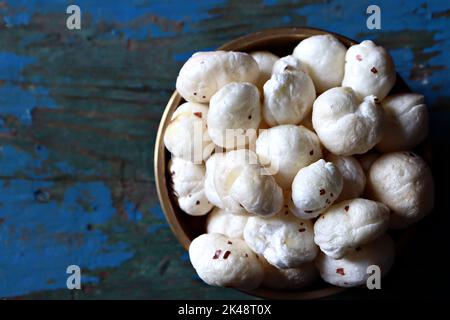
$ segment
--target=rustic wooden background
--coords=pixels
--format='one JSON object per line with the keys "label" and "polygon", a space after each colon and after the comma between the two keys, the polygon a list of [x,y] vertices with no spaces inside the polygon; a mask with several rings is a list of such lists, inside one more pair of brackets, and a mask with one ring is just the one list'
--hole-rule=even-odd
{"label": "rustic wooden background", "polygon": [[[232,38],[262,29],[285,26],[311,26],[330,30],[358,40],[370,38],[389,49],[401,74],[414,91],[425,94],[431,113],[431,136],[433,151],[433,167],[437,188],[437,203],[435,213],[419,225],[414,239],[399,258],[393,272],[383,283],[381,292],[351,290],[334,298],[437,297],[448,289],[450,273],[444,264],[450,253],[448,235],[450,208],[447,195],[449,178],[450,113],[449,94],[450,6],[448,1],[349,1],[215,0],[209,1],[157,0],[100,1],[13,0],[0,2],[0,297],[81,299],[104,298],[250,298],[234,290],[208,287],[199,280],[189,263],[187,254],[178,244],[167,225],[157,200],[153,174],[153,145],[161,114],[172,92],[179,67],[196,50],[212,50]],[[77,3],[82,9],[82,30],[70,31],[65,26],[67,5]],[[66,290],[66,267],[72,264],[81,265],[83,290]],[[366,9],[371,3],[381,6],[382,30],[366,29]]]}

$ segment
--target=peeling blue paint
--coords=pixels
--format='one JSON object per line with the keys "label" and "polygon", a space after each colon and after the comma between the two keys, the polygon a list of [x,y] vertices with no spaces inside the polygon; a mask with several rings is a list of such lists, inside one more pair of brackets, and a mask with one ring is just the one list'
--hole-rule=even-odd
{"label": "peeling blue paint", "polygon": [[0,80],[22,80],[21,73],[22,71],[27,65],[35,63],[37,59],[33,57],[18,55],[10,52],[0,51]]}
{"label": "peeling blue paint", "polygon": [[[117,24],[117,29],[114,30],[115,34],[123,33],[127,39],[133,39],[142,40],[149,36],[154,37],[169,37],[175,35],[177,31],[170,28],[166,29],[163,25],[167,22],[172,23],[183,22],[182,33],[195,32],[195,24],[200,21],[212,17],[210,10],[224,4],[225,0],[189,1],[170,0],[161,2],[155,1],[145,1],[139,0],[127,1],[125,5],[118,5],[115,1],[103,0],[96,1],[88,0],[79,0],[75,2],[81,9],[82,21],[83,26],[83,16],[85,15],[91,18],[94,25],[102,21]],[[8,7],[7,11],[11,11],[15,13],[14,15],[8,15],[8,20],[12,27],[23,24],[28,24],[34,13],[58,13],[65,14],[67,6],[70,4],[63,1],[53,0],[42,1],[32,0],[17,0],[15,1],[8,1]],[[165,21],[151,19],[152,15]],[[150,19],[138,20],[145,16],[150,18]],[[66,27],[63,23],[62,27]]]}
{"label": "peeling blue paint", "polygon": [[4,16],[3,18],[4,24],[5,22],[6,27],[10,28],[11,27],[16,27],[24,25],[28,25],[30,21],[30,15],[27,13],[23,12],[13,16]]}
{"label": "peeling blue paint", "polygon": [[21,73],[25,67],[36,62],[35,58],[17,55],[12,53],[4,52],[0,52],[0,79],[4,80],[4,84],[0,86],[0,117],[8,115],[13,115],[24,124],[30,125],[32,121],[32,111],[35,107],[50,108],[56,108],[56,103],[49,95],[48,89],[40,86],[32,86],[25,88],[19,84],[23,79]]}
{"label": "peeling blue paint", "polygon": [[153,224],[148,227],[147,231],[151,234],[157,233],[159,230],[163,229],[168,228],[168,227],[167,223],[160,223],[158,224]]}
{"label": "peeling blue paint", "polygon": [[157,219],[165,221],[165,216],[160,205],[158,204],[156,205],[150,209],[150,211]]}
{"label": "peeling blue paint", "polygon": [[32,110],[37,107],[50,109],[54,109],[57,106],[55,102],[49,95],[48,89],[39,86],[28,89],[22,89],[20,86],[8,83],[0,87],[0,105],[2,106],[0,116],[11,115],[15,116],[18,119],[24,124],[29,125],[32,123]]}
{"label": "peeling blue paint", "polygon": [[[15,296],[42,290],[47,290],[66,287],[67,274],[65,272],[68,265],[75,264],[80,266],[85,275],[84,282],[97,282],[97,278],[89,275],[89,271],[99,268],[115,267],[133,257],[133,253],[125,243],[109,243],[107,236],[97,229],[88,230],[87,225],[97,225],[106,223],[111,219],[114,213],[109,189],[101,182],[79,183],[68,188],[63,199],[64,206],[60,206],[54,201],[43,203],[35,201],[33,193],[36,189],[46,189],[50,191],[55,187],[53,183],[40,181],[30,181],[17,179],[0,187],[0,218],[4,221],[0,225],[0,290],[0,297]],[[85,210],[85,206],[97,208],[91,212]],[[11,198],[11,193],[16,196]],[[84,195],[82,200],[79,195]]]}
{"label": "peeling blue paint", "polygon": [[125,210],[128,215],[129,219],[135,223],[139,223],[142,220],[143,216],[142,212],[140,212],[136,206],[136,205],[129,201],[126,201],[124,207]]}

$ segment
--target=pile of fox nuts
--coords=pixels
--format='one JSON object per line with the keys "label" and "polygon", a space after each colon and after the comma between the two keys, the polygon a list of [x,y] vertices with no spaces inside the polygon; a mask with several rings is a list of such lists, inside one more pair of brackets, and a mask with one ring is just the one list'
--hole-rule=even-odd
{"label": "pile of fox nuts", "polygon": [[186,101],[176,109],[165,131],[163,142],[172,155],[168,167],[173,192],[180,208],[187,214],[194,216],[207,215],[206,232],[192,241],[189,250],[190,261],[201,279],[210,285],[250,290],[260,287],[282,290],[303,289],[321,278],[326,282],[339,287],[364,286],[369,276],[368,267],[376,264],[384,276],[393,264],[395,251],[393,242],[386,230],[407,228],[431,212],[433,205],[433,179],[427,163],[413,151],[427,136],[428,126],[427,108],[422,95],[411,93],[389,94],[396,81],[396,73],[393,61],[385,49],[368,40],[347,48],[331,34],[312,36],[301,41],[291,55],[281,58],[267,51],[249,53],[220,51],[195,53],[180,70],[176,84],[177,90]]}

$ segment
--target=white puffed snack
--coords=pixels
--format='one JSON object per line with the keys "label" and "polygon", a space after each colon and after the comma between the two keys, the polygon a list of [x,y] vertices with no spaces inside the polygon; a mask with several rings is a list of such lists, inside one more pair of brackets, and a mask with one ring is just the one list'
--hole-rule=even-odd
{"label": "white puffed snack", "polygon": [[351,87],[360,100],[367,96],[373,95],[377,97],[381,100],[385,98],[394,85],[396,80],[396,73],[394,64],[388,52],[382,47],[369,40],[365,40],[359,44],[351,46],[347,51],[345,58],[345,71],[342,83],[342,87]]}
{"label": "white puffed snack", "polygon": [[395,152],[382,155],[372,165],[368,177],[368,186],[371,197],[386,204],[391,210],[391,227],[397,229],[407,227],[416,222],[431,212],[434,204],[434,187],[433,180],[430,169],[423,159],[413,152]]}
{"label": "white puffed snack", "polygon": [[263,116],[265,121],[271,126],[282,124],[297,124],[301,122],[310,111],[316,96],[314,85],[308,74],[302,71],[287,71],[280,73],[274,73],[270,79],[264,84],[264,95]]}
{"label": "white puffed snack", "polygon": [[207,233],[219,233],[231,238],[243,238],[243,231],[249,215],[244,214],[240,214],[229,212],[225,210],[219,208],[215,208],[207,217],[206,226]]}
{"label": "white puffed snack", "polygon": [[213,95],[221,88],[225,85],[232,82],[245,82],[256,83],[259,76],[259,68],[257,63],[249,54],[241,52],[223,51],[215,51],[211,52],[197,52],[185,63],[181,69],[177,78],[176,85],[177,90],[185,100],[195,102],[208,103]]}
{"label": "white puffed snack", "polygon": [[345,54],[347,50],[345,46],[337,39],[333,36],[328,34],[326,35],[320,35],[312,36],[301,41],[294,50],[293,55],[307,66],[308,72],[312,79],[318,93],[321,93],[333,87],[340,86],[344,75]]}
{"label": "white puffed snack", "polygon": [[190,260],[200,278],[209,285],[218,286],[234,287],[240,289],[249,290],[257,288],[262,282],[264,275],[262,267],[256,255],[250,249],[243,240],[236,238],[230,238],[218,233],[213,233],[209,234],[204,234],[194,239],[190,245],[189,252]]}
{"label": "white puffed snack", "polygon": [[277,215],[269,218],[255,217],[250,216],[244,229],[244,238],[246,242],[253,251],[264,256],[267,261],[274,266],[283,269],[296,268],[307,262],[313,261],[319,251],[313,240],[314,236],[312,222],[308,220],[301,220],[290,213],[288,209],[280,211]]}
{"label": "white puffed snack", "polygon": [[315,242],[325,254],[335,259],[341,258],[351,249],[370,242],[378,237],[388,229],[389,225],[389,210],[387,206],[382,203],[360,198],[347,200],[332,206],[321,216],[317,220],[314,225]]}
{"label": "white puffed snack", "polygon": [[300,62],[301,61],[292,55],[288,55],[288,56],[283,57],[276,61],[273,66],[272,73],[281,73],[287,71],[302,71],[307,73],[308,72],[306,66]]}
{"label": "white puffed snack", "polygon": [[315,262],[318,269],[323,280],[333,285],[341,287],[354,287],[366,284],[369,277],[374,271],[374,267],[380,267],[380,276],[384,276],[390,269],[394,261],[395,252],[393,240],[386,234],[366,245],[351,250],[346,256],[341,259],[334,259],[322,253],[319,254]]}
{"label": "white puffed snack", "polygon": [[213,206],[206,197],[204,192],[205,166],[202,164],[195,164],[189,161],[184,160],[180,158],[172,157],[168,166],[172,182],[172,186],[180,208],[189,215],[198,216],[204,215],[210,211]]}
{"label": "white puffed snack", "polygon": [[252,151],[244,149],[232,151],[225,153],[214,154],[211,158],[207,160],[206,165],[205,192],[207,197],[215,206],[228,211],[238,213],[245,214],[245,210],[239,203],[229,196],[229,189],[236,177],[236,175],[245,165],[258,163],[257,155]]}
{"label": "white puffed snack", "polygon": [[206,122],[208,111],[208,107],[197,103],[187,102],[178,107],[173,114],[171,120],[166,129],[164,135],[164,144],[173,156],[197,163],[201,162],[209,157],[214,149],[214,145],[211,140],[207,132]]}
{"label": "white puffed snack", "polygon": [[356,198],[362,195],[364,191],[366,183],[366,177],[362,168],[360,164],[354,157],[348,156],[337,156],[331,153],[326,156],[326,160],[333,163],[339,170],[343,178],[343,187],[341,192],[339,196],[335,201],[338,202],[344,200]]}
{"label": "white puffed snack", "polygon": [[256,51],[249,54],[254,58],[257,63],[260,71],[258,79],[256,85],[262,93],[263,86],[266,81],[270,79],[272,72],[273,67],[275,62],[280,58],[269,51]]}
{"label": "white puffed snack", "polygon": [[293,213],[297,216],[303,219],[311,219],[317,216],[328,208],[338,197],[343,187],[343,178],[337,167],[332,163],[321,159],[299,170],[292,183],[292,201],[294,206]]}
{"label": "white puffed snack", "polygon": [[266,170],[258,163],[257,156],[254,152],[246,149],[240,149],[227,152],[224,159],[216,162],[216,168],[214,171],[214,184],[216,192],[220,199],[222,206],[221,208],[232,212],[241,213],[249,212],[255,214],[265,216],[273,215],[280,210],[283,204],[283,196],[282,189],[277,185],[273,176],[267,174]]}
{"label": "white puffed snack", "polygon": [[284,189],[290,189],[295,176],[300,169],[320,159],[322,155],[319,139],[316,134],[302,126],[290,125],[280,125],[261,132],[256,142],[256,150],[261,164],[270,166],[270,171],[275,173],[274,177],[279,185]]}
{"label": "white puffed snack", "polygon": [[256,140],[257,132],[261,119],[261,112],[260,97],[258,89],[252,83],[241,83],[233,82],[224,86],[213,95],[210,102],[209,110],[207,120],[209,136],[216,145],[225,148],[241,148]]}
{"label": "white puffed snack", "polygon": [[217,167],[219,167],[216,161],[222,161],[226,155],[223,153],[213,153],[211,157],[206,160],[205,164],[206,168],[205,179],[205,185],[204,187],[205,191],[205,195],[209,201],[211,203],[215,206],[222,208],[224,207],[219,195],[217,192],[215,185],[215,171]]}
{"label": "white puffed snack", "polygon": [[384,138],[376,145],[377,149],[384,153],[388,152],[408,150],[412,149],[426,138],[428,131],[428,115],[427,108],[424,102],[424,95],[409,93],[390,95],[381,102],[384,109],[386,117]]}
{"label": "white puffed snack", "polygon": [[314,103],[312,117],[313,126],[323,145],[331,152],[338,155],[349,155],[365,153],[381,140],[383,131],[383,117],[384,115],[382,107],[377,105],[377,98],[373,96],[368,96],[360,103],[351,88],[337,87],[329,90],[318,97]]}
{"label": "white puffed snack", "polygon": [[277,268],[268,263],[264,258],[260,257],[260,259],[264,272],[264,277],[262,285],[267,288],[276,289],[301,289],[306,287],[310,285],[317,280],[319,275],[314,263],[315,262],[308,262],[301,265],[298,268],[282,269]]}

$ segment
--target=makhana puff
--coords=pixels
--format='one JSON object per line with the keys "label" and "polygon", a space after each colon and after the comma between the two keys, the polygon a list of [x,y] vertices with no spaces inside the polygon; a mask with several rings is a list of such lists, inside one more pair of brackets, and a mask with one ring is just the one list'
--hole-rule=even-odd
{"label": "makhana puff", "polygon": [[257,132],[261,119],[261,114],[260,97],[258,89],[253,84],[232,82],[223,87],[213,95],[210,102],[209,111],[207,119],[209,136],[216,145],[226,148],[241,148],[256,140]]}
{"label": "makhana puff", "polygon": [[337,198],[340,194],[343,187],[343,178],[337,167],[330,162],[321,159],[312,164],[299,170],[292,184],[292,201],[294,206],[293,213],[299,217],[305,219],[311,219],[317,216],[329,207]]}
{"label": "makhana puff", "polygon": [[214,145],[211,140],[207,132],[206,122],[208,111],[208,107],[202,104],[187,102],[178,107],[172,116],[171,120],[166,129],[164,136],[164,143],[167,149],[171,152],[173,156],[197,163],[201,162],[209,157],[214,149]]}
{"label": "makhana puff", "polygon": [[270,166],[270,170],[276,173],[274,177],[279,185],[284,189],[290,189],[295,176],[300,169],[320,159],[322,155],[319,139],[315,133],[302,126],[290,125],[280,125],[261,132],[256,142],[256,152],[262,165]]}
{"label": "makhana puff", "polygon": [[259,76],[259,67],[255,60],[248,53],[238,52],[215,51],[211,52],[197,52],[185,63],[181,69],[177,78],[176,85],[177,90],[185,100],[195,102],[208,103],[213,95],[226,84],[233,82],[248,82],[256,84]]}
{"label": "makhana puff", "polygon": [[381,156],[371,165],[368,177],[368,186],[371,197],[386,204],[391,210],[391,228],[403,228],[409,226],[422,218],[432,211],[434,200],[434,186],[431,171],[423,159],[413,152],[393,152]]}
{"label": "makhana puff", "polygon": [[266,81],[270,79],[272,72],[273,67],[275,62],[279,59],[279,57],[270,52],[266,51],[258,51],[250,53],[251,55],[257,63],[260,71],[258,79],[256,85],[261,92]]}
{"label": "makhana puff", "polygon": [[290,71],[289,70],[279,73],[274,73],[271,78],[264,84],[264,96],[263,115],[264,119],[271,127],[279,124],[299,124],[310,111],[316,95],[315,89],[312,81],[308,74],[302,71]]}
{"label": "makhana puff", "polygon": [[393,240],[386,234],[364,246],[355,248],[350,251],[341,259],[335,259],[322,253],[319,254],[315,262],[322,279],[331,284],[342,287],[353,287],[362,285],[366,285],[368,278],[373,271],[372,267],[380,267],[381,276],[384,276],[390,269],[393,263],[395,253]]}
{"label": "makhana puff", "polygon": [[331,153],[326,156],[326,160],[333,163],[339,170],[343,178],[343,187],[341,192],[339,196],[336,200],[336,202],[349,199],[356,198],[363,194],[365,188],[366,182],[366,178],[363,169],[358,161],[354,157],[348,156],[337,156]]}
{"label": "makhana puff", "polygon": [[273,70],[272,72],[273,74],[277,73],[281,73],[287,71],[302,71],[307,73],[307,70],[306,65],[302,64],[299,59],[298,59],[292,55],[288,55],[288,56],[283,57],[276,61],[273,66]]}
{"label": "makhana puff", "polygon": [[243,240],[236,238],[230,238],[221,234],[213,233],[211,234],[204,234],[194,239],[190,245],[189,250],[189,256],[192,264],[200,278],[209,285],[232,287],[248,290],[257,288],[262,282],[264,275],[262,267],[255,254],[251,251]]}
{"label": "makhana puff", "polygon": [[172,187],[181,209],[190,215],[197,216],[203,215],[209,212],[213,206],[207,199],[204,192],[205,168],[204,164],[195,164],[189,161],[184,160],[180,158],[173,157],[169,163],[169,170],[173,184]]}
{"label": "makhana puff", "polygon": [[381,100],[385,98],[394,85],[396,80],[396,74],[394,64],[391,57],[383,47],[377,46],[371,40],[366,40],[358,44],[353,46],[348,49],[345,58],[345,71],[342,83],[342,87],[351,87],[359,99],[372,95],[376,96]]}
{"label": "makhana puff", "polygon": [[376,145],[377,149],[383,152],[387,152],[408,150],[412,149],[426,138],[428,131],[428,115],[427,108],[424,102],[424,98],[421,94],[406,93],[389,96],[381,102],[385,112],[386,118],[383,139]]}
{"label": "makhana puff", "polygon": [[341,42],[331,35],[317,35],[305,39],[298,44],[293,53],[294,56],[307,66],[308,72],[312,79],[318,93],[321,93],[333,87],[340,86],[344,73],[345,54],[347,49]]}
{"label": "makhana puff", "polygon": [[218,167],[217,161],[222,161],[225,157],[225,153],[215,153],[208,158],[205,164],[206,168],[205,179],[205,194],[210,203],[211,203],[215,206],[221,208],[225,208],[218,193],[215,186],[215,172]]}
{"label": "makhana puff", "polygon": [[271,218],[251,217],[250,216],[244,229],[244,238],[246,242],[253,251],[264,256],[267,261],[274,266],[283,269],[300,267],[303,263],[313,261],[317,254],[318,249],[313,240],[314,235],[312,222],[308,220],[301,220],[294,216],[286,209]]}
{"label": "makhana puff", "polygon": [[360,198],[347,200],[334,205],[327,210],[322,216],[318,218],[314,225],[315,242],[325,254],[335,259],[341,258],[351,249],[367,243],[378,237],[388,229],[389,225],[389,210],[387,206],[382,203]]}
{"label": "makhana puff", "polygon": [[328,150],[337,155],[349,155],[365,153],[381,140],[383,132],[383,109],[378,105],[376,97],[372,96],[365,97],[360,103],[351,88],[336,87],[329,90],[318,97],[314,103],[312,117],[313,126],[322,143]]}
{"label": "makhana puff", "polygon": [[207,233],[218,233],[222,234],[231,238],[243,238],[243,231],[248,218],[248,214],[240,214],[229,212],[225,210],[219,208],[215,208],[207,217],[206,227]]}
{"label": "makhana puff", "polygon": [[[257,156],[254,152],[246,149],[229,151],[225,154],[223,159],[216,158],[214,168],[207,165],[207,171],[211,170],[214,192],[220,200],[220,207],[231,212],[242,213],[248,212],[259,215],[268,216],[274,214],[280,210],[283,204],[283,196],[282,189],[277,185],[273,176],[267,174],[267,171],[258,163]],[[209,180],[210,172],[207,172],[207,180]]]}

